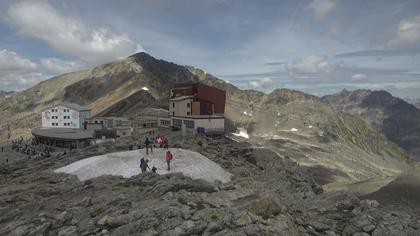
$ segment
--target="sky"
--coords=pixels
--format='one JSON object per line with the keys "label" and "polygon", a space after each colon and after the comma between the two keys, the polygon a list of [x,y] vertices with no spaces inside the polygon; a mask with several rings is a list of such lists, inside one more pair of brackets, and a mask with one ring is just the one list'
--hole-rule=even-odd
{"label": "sky", "polygon": [[397,96],[405,98],[420,98],[420,0],[390,0],[188,0],[156,0],[120,1],[108,0],[38,1],[2,0],[0,4],[0,90],[24,90],[44,80],[60,74],[92,67],[126,57],[142,50],[157,58],[199,68],[243,89],[253,89],[269,92],[277,88],[295,89],[317,95],[331,94],[345,89],[350,90],[359,89],[386,90]]}

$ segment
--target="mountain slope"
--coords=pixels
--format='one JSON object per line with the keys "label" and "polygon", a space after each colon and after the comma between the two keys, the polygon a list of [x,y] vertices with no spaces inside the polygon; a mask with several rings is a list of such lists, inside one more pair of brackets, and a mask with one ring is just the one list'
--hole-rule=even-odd
{"label": "mountain slope", "polygon": [[393,96],[385,91],[358,90],[350,92],[345,90],[337,94],[326,96],[322,98],[323,101],[333,106],[337,109],[360,117],[377,126],[386,136],[390,140],[398,144],[408,152],[412,156],[416,158],[420,158],[420,110],[401,99]]}
{"label": "mountain slope", "polygon": [[[30,130],[38,124],[38,114],[45,107],[64,101],[80,103],[91,108],[94,115],[133,116],[147,107],[166,108],[170,89],[174,83],[191,82],[200,82],[226,90],[227,94],[226,117],[232,124],[232,128],[239,127],[247,131],[251,137],[249,141],[257,145],[267,146],[280,153],[297,161],[302,165],[313,166],[320,165],[330,169],[329,173],[337,173],[329,178],[331,182],[343,184],[374,178],[398,174],[410,168],[405,152],[389,141],[370,125],[359,118],[339,112],[324,103],[317,97],[293,90],[278,89],[269,94],[252,90],[242,90],[196,68],[182,66],[156,59],[145,53],[139,53],[122,60],[99,66],[93,69],[59,76],[43,82],[34,87],[19,93],[0,104],[0,110],[5,111],[0,118],[0,125],[7,123],[12,124],[14,138],[23,134],[29,134]],[[142,90],[147,86],[147,91]]]}

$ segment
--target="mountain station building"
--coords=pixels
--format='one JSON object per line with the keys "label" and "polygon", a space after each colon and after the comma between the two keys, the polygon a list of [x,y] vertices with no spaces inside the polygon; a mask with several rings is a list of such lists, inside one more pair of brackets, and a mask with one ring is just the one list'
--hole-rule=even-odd
{"label": "mountain station building", "polygon": [[63,103],[63,104],[44,110],[41,115],[42,117],[42,121],[41,128],[68,128],[79,129],[83,128],[85,121],[91,117],[91,111],[87,107],[83,106],[73,103]]}
{"label": "mountain station building", "polygon": [[169,113],[172,119],[172,126],[181,129],[184,124],[187,129],[193,130],[198,133],[204,133],[208,134],[213,133],[224,133],[224,124],[225,120],[224,116],[226,99],[226,92],[220,89],[202,84],[176,84],[171,91],[171,96],[169,100]]}
{"label": "mountain station building", "polygon": [[85,123],[90,117],[92,112],[87,107],[73,103],[64,103],[50,108],[46,109],[41,112],[41,127],[33,129],[32,132],[36,143],[61,148],[67,148],[74,149],[89,146],[93,138],[93,132],[84,129]]}

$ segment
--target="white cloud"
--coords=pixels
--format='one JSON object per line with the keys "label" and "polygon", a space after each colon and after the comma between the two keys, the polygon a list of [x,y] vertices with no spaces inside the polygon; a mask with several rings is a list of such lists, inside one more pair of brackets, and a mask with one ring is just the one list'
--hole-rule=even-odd
{"label": "white cloud", "polygon": [[43,67],[52,72],[57,73],[65,73],[75,71],[80,69],[83,68],[83,63],[78,61],[68,61],[50,57],[51,58],[42,58],[40,63],[44,66]]}
{"label": "white cloud", "polygon": [[94,64],[109,62],[143,50],[140,45],[132,41],[126,33],[116,34],[105,28],[90,29],[79,20],[71,17],[63,15],[46,2],[34,1],[27,1],[15,4],[10,7],[7,12],[7,19],[17,30],[21,34],[30,37],[36,38],[45,42],[50,46],[60,52],[77,57],[86,62]]}
{"label": "white cloud", "polygon": [[314,15],[315,20],[319,21],[325,19],[326,15],[336,8],[336,1],[332,0],[313,0],[312,2],[307,5],[306,9],[308,9],[312,11]]}
{"label": "white cloud", "polygon": [[350,77],[354,80],[363,80],[367,78],[366,74],[355,74]]}
{"label": "white cloud", "polygon": [[252,88],[257,89],[267,89],[273,86],[274,85],[274,81],[272,79],[265,77],[267,78],[261,78],[261,79],[249,82],[249,86]]}
{"label": "white cloud", "polygon": [[48,77],[40,73],[34,72],[20,72],[8,73],[4,74],[0,71],[0,87],[2,87],[16,89],[21,90],[19,89],[30,87],[48,78]]}
{"label": "white cloud", "polygon": [[392,30],[390,39],[388,43],[389,45],[394,46],[410,45],[418,43],[420,43],[420,14],[417,15],[411,18],[400,20],[399,24]]}
{"label": "white cloud", "polygon": [[4,88],[19,89],[28,87],[33,85],[41,81],[46,79],[47,77],[40,73],[35,72],[37,64],[26,58],[24,58],[15,52],[6,50],[0,50],[0,88]]}
{"label": "white cloud", "polygon": [[288,67],[289,74],[293,75],[294,76],[324,76],[332,73],[336,67],[335,65],[328,62],[327,57],[315,55],[311,55],[306,57],[298,59],[289,64]]}
{"label": "white cloud", "polygon": [[37,65],[28,59],[22,57],[15,52],[2,49],[4,50],[0,50],[0,73],[11,72],[15,71],[28,70],[33,70],[37,68]]}

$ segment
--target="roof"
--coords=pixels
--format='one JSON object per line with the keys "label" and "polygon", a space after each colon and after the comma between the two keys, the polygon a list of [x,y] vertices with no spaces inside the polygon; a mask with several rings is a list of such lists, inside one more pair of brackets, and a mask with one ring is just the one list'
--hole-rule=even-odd
{"label": "roof", "polygon": [[194,87],[205,87],[226,92],[224,89],[221,89],[217,87],[210,85],[209,85],[202,83],[197,82],[195,83],[182,83],[174,84],[172,88],[173,89],[191,88]]}
{"label": "roof", "polygon": [[91,110],[88,107],[81,105],[73,103],[63,103],[62,105],[72,109],[75,110],[80,111],[84,111]]}
{"label": "roof", "polygon": [[193,96],[178,96],[180,97],[171,98],[170,101],[181,101],[186,99],[193,98]]}
{"label": "roof", "polygon": [[35,136],[36,136],[59,139],[66,140],[76,140],[89,139],[93,138],[92,131],[78,129],[64,128],[34,128],[31,133]]}

